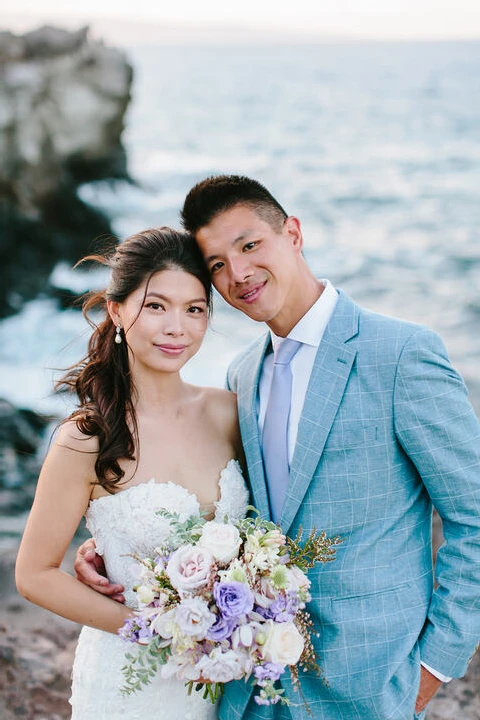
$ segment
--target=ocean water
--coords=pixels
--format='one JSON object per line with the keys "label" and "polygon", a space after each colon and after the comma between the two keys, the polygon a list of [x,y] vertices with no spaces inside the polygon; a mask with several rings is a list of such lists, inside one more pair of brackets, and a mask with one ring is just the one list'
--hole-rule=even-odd
{"label": "ocean water", "polygon": [[[119,237],[152,225],[179,225],[179,210],[188,188],[207,175],[226,172],[250,175],[265,183],[289,213],[301,219],[307,259],[318,276],[327,278],[369,308],[429,325],[442,334],[453,361],[467,381],[475,408],[480,409],[480,42],[460,43],[335,43],[306,46],[230,47],[146,47],[127,50],[136,74],[124,137],[131,173],[138,185],[98,183],[82,186],[80,196],[109,213]],[[68,403],[50,392],[56,368],[65,367],[82,355],[89,332],[78,311],[60,311],[53,301],[38,297],[19,314],[0,323],[0,395],[37,410],[64,412]],[[230,309],[216,297],[214,318],[202,350],[183,372],[188,381],[222,386],[228,363],[242,347],[261,333],[263,328]],[[80,291],[104,283],[103,274],[74,273],[60,262],[53,279]]]}

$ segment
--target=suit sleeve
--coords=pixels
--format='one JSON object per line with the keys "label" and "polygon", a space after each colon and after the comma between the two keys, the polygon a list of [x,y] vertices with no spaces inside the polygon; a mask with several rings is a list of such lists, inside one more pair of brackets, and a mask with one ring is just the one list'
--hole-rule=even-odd
{"label": "suit sleeve", "polygon": [[449,677],[458,677],[464,674],[480,638],[480,425],[469,402],[464,382],[451,365],[442,341],[434,332],[422,329],[413,334],[405,345],[398,363],[394,395],[395,425],[397,436],[405,451],[416,467],[436,509],[442,519],[445,542],[437,555],[436,574],[437,586],[433,594],[426,623],[420,640],[421,660]]}

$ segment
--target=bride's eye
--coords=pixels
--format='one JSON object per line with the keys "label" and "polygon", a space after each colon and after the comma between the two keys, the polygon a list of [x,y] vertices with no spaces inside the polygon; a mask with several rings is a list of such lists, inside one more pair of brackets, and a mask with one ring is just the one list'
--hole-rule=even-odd
{"label": "bride's eye", "polygon": [[154,310],[164,309],[162,305],[160,303],[156,302],[149,302],[144,306],[147,308]]}

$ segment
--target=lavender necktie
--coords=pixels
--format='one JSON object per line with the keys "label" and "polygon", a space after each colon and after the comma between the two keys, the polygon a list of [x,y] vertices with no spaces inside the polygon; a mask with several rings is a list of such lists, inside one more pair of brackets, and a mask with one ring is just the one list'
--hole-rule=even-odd
{"label": "lavender necktie", "polygon": [[262,438],[262,446],[264,465],[270,502],[271,516],[275,523],[279,521],[284,502],[289,479],[288,440],[288,423],[290,411],[292,387],[292,375],[290,365],[291,360],[302,343],[291,339],[287,338],[277,344],[275,350],[273,372],[269,397],[264,422]]}

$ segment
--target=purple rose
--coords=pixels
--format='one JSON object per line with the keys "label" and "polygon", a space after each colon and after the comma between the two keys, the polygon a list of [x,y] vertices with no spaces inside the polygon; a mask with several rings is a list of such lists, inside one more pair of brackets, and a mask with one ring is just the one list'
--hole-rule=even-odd
{"label": "purple rose", "polygon": [[236,618],[225,617],[219,613],[216,618],[215,622],[206,633],[206,638],[215,642],[220,642],[230,637],[237,624]]}
{"label": "purple rose", "polygon": [[253,608],[254,600],[253,595],[248,586],[240,582],[233,582],[221,582],[215,583],[213,593],[218,608],[221,614],[226,618],[236,618],[251,611]]}

